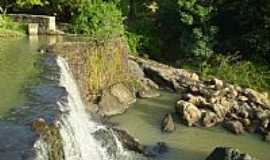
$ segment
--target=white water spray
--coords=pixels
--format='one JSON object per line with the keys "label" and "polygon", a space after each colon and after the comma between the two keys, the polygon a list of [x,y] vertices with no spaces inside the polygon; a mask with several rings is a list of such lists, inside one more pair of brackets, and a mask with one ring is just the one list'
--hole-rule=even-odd
{"label": "white water spray", "polygon": [[85,106],[82,100],[77,86],[73,77],[66,61],[63,58],[59,57],[57,59],[57,63],[60,68],[61,77],[60,80],[60,85],[66,88],[68,95],[67,100],[68,100],[67,104],[59,103],[62,110],[66,110],[70,111],[66,114],[63,114],[60,123],[60,133],[62,137],[63,141],[64,151],[65,160],[109,160],[105,149],[101,147],[100,143],[97,141],[95,139],[91,133],[95,132],[99,127],[95,122],[91,120],[89,116],[85,110]]}

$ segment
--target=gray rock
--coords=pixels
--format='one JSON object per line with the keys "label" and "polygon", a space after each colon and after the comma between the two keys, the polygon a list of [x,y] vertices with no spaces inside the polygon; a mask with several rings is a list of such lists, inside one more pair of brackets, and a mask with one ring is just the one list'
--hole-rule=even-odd
{"label": "gray rock", "polygon": [[117,128],[113,128],[114,131],[119,139],[122,143],[123,145],[126,149],[134,151],[140,153],[144,153],[145,146],[139,143],[139,141],[132,136],[125,130],[124,130]]}
{"label": "gray rock", "polygon": [[102,115],[106,116],[110,116],[123,113],[124,112],[128,109],[130,105],[136,101],[136,98],[129,88],[122,84],[117,84],[113,86],[110,89],[103,91],[100,102],[99,103],[99,113]]}
{"label": "gray rock", "polygon": [[233,121],[227,121],[224,123],[224,127],[233,133],[237,134],[241,134],[245,132],[243,124],[239,121],[235,120],[231,120]]}
{"label": "gray rock", "polygon": [[151,80],[147,78],[140,78],[138,81],[139,85],[138,89],[137,94],[140,98],[151,98],[160,96],[159,87],[158,85]]}
{"label": "gray rock", "polygon": [[129,71],[132,76],[140,77],[144,77],[144,73],[140,66],[136,62],[132,60],[128,60],[128,65]]}
{"label": "gray rock", "polygon": [[175,129],[175,127],[173,119],[171,115],[172,114],[167,113],[162,120],[161,125],[161,129],[163,132],[167,132],[169,133],[174,131]]}

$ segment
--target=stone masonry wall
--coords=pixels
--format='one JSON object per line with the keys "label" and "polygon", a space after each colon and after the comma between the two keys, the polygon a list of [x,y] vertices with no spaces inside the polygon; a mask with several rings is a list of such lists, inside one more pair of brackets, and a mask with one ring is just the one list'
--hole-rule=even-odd
{"label": "stone masonry wall", "polygon": [[10,17],[14,18],[15,21],[27,23],[35,23],[39,24],[38,34],[45,34],[52,33],[56,31],[56,23],[55,18],[54,16],[38,15],[20,14],[9,14]]}

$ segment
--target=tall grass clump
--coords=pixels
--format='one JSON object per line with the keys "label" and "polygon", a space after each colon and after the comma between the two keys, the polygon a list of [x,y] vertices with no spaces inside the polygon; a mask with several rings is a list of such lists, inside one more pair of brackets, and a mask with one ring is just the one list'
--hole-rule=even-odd
{"label": "tall grass clump", "polygon": [[108,44],[107,42],[106,46],[97,46],[92,50],[87,59],[87,75],[88,77],[87,82],[89,89],[90,93],[94,94],[98,94],[99,93],[104,89],[109,87],[117,83],[130,83],[131,79],[129,75],[128,74],[125,61],[126,59],[126,54],[123,52],[125,51],[120,44],[116,48],[115,44]]}
{"label": "tall grass clump", "polygon": [[239,60],[239,57],[235,56],[234,56],[215,55],[217,56],[210,58],[206,63],[201,66],[201,73],[203,77],[208,78],[214,76],[232,83],[240,85],[246,87],[257,89],[263,91],[270,91],[270,73],[269,68],[267,68],[258,64],[256,64],[250,61],[244,60]]}

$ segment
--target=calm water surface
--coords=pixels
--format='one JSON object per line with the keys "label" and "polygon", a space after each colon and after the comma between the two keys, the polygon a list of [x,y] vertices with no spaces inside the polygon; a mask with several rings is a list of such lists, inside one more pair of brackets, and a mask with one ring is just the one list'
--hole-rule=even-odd
{"label": "calm water surface", "polygon": [[50,37],[24,37],[22,38],[0,38],[0,116],[3,116],[10,108],[18,106],[24,103],[26,96],[23,92],[23,88],[30,83],[38,72],[38,68],[34,65],[37,59],[38,52],[37,51],[40,46],[44,44],[53,43],[55,38]]}
{"label": "calm water surface", "polygon": [[237,148],[243,152],[247,152],[261,160],[270,160],[270,144],[262,141],[258,136],[251,134],[247,134],[239,136],[234,135],[219,127],[208,129],[200,128],[186,127],[178,122],[177,123],[175,132],[171,134],[163,134],[160,130],[160,122],[165,113],[174,111],[174,105],[179,96],[175,94],[163,92],[161,97],[150,99],[139,99],[135,105],[126,113],[112,118],[112,121],[120,124],[120,127],[127,129],[131,134],[140,140],[143,144],[152,145],[159,141],[166,142],[170,148],[169,152],[158,158],[160,160],[204,160],[216,146],[229,146]]}

